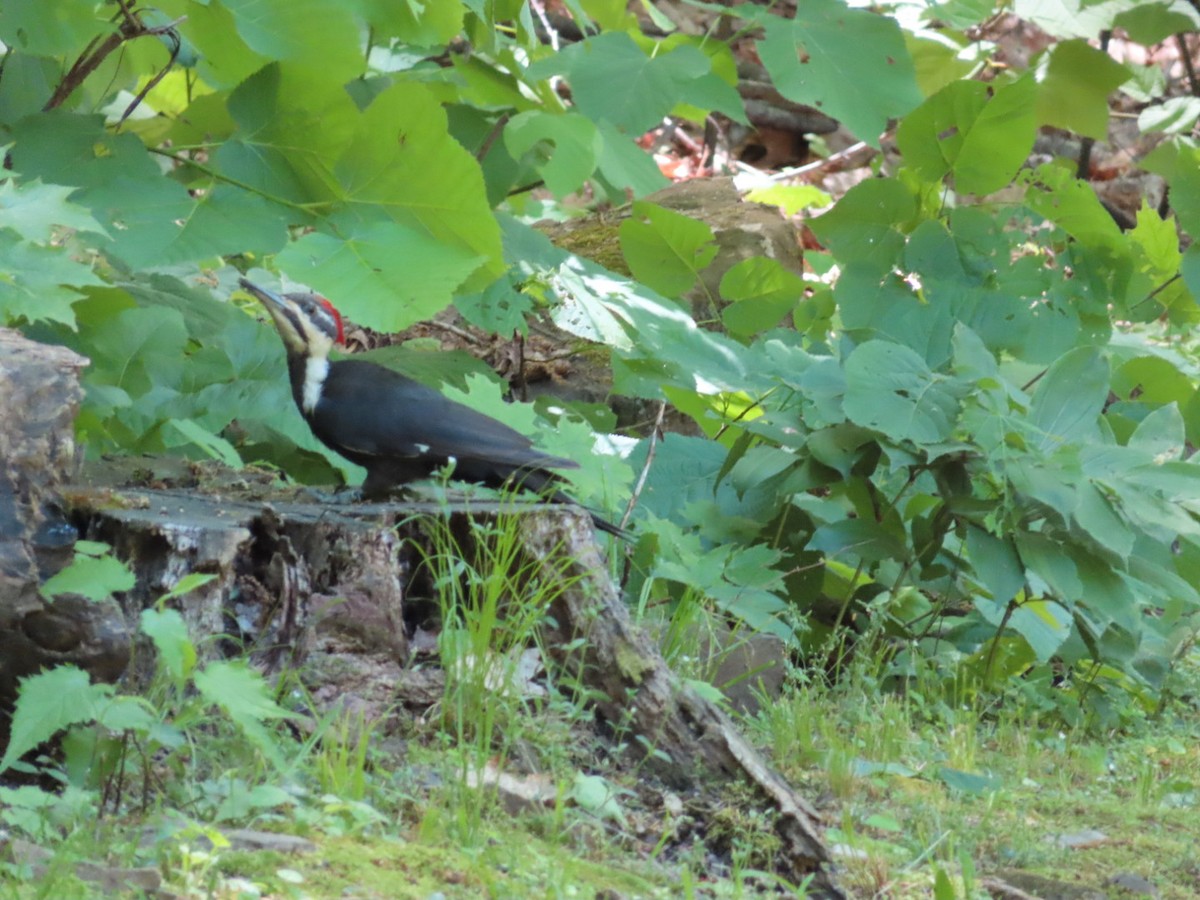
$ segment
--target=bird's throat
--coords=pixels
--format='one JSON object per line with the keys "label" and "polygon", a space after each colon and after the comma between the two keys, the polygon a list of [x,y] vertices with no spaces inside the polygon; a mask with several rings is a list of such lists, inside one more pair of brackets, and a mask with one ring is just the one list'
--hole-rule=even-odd
{"label": "bird's throat", "polygon": [[304,374],[301,393],[301,405],[303,413],[311,415],[315,410],[319,401],[329,370],[329,362],[327,358],[310,356],[305,361]]}

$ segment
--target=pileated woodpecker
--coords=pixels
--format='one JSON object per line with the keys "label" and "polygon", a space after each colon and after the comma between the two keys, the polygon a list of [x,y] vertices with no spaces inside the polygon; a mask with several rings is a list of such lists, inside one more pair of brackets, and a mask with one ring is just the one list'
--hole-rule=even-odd
{"label": "pileated woodpecker", "polygon": [[[262,302],[271,316],[284,343],[294,401],[316,437],[328,447],[368,471],[361,491],[366,498],[380,495],[399,485],[421,478],[455,460],[454,477],[497,487],[510,483],[539,493],[561,482],[552,469],[579,468],[574,461],[540,453],[525,436],[494,419],[442,396],[438,391],[378,364],[361,360],[328,360],[330,350],[344,339],[341,315],[326,298],[309,292],[279,295],[241,278],[240,285]],[[620,537],[626,534],[617,526],[591,513],[595,527]],[[556,489],[549,498],[557,502],[571,502]]]}

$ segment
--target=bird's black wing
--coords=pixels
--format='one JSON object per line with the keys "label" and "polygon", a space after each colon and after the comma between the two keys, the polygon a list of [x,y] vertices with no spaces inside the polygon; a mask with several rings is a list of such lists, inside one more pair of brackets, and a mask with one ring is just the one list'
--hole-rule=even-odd
{"label": "bird's black wing", "polygon": [[315,434],[328,444],[331,438],[355,453],[370,457],[455,458],[461,463],[476,460],[504,469],[577,468],[576,462],[538,452],[528,438],[495,419],[447,398],[432,388],[369,361],[345,360],[332,363],[312,423]]}

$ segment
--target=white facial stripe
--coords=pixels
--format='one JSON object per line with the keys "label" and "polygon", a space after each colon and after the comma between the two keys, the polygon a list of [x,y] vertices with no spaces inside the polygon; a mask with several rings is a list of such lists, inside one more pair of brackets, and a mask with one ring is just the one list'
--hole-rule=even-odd
{"label": "white facial stripe", "polygon": [[329,369],[328,360],[323,356],[310,357],[306,360],[302,396],[302,405],[303,411],[310,414],[314,412],[322,391]]}

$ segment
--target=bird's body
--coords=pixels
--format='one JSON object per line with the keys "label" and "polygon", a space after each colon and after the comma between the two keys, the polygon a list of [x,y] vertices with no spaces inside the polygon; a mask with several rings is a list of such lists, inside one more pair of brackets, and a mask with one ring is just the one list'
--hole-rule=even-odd
{"label": "bird's body", "polygon": [[[342,337],[341,317],[328,301],[316,294],[277,295],[242,279],[241,285],[264,304],[271,315],[285,346],[294,401],[316,437],[330,449],[368,470],[362,494],[370,498],[427,475],[453,461],[453,478],[494,486],[516,485],[536,492],[551,491],[549,498],[560,503],[569,500],[556,489],[560,478],[551,470],[577,468],[575,461],[540,453],[528,438],[493,418],[446,398],[436,390],[385,367],[365,360],[328,360],[328,353]],[[595,526],[612,534],[623,534],[617,527],[593,514]]]}

